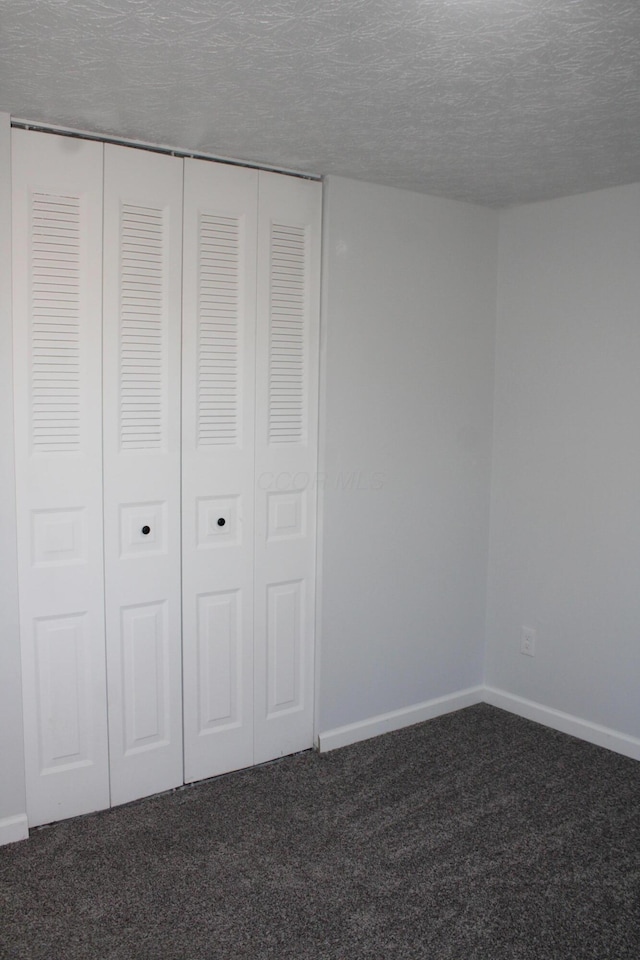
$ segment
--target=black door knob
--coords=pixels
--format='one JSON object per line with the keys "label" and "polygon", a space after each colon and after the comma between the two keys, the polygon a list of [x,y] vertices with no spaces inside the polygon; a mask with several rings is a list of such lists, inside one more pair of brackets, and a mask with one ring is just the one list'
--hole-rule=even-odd
{"label": "black door knob", "polygon": [[141,531],[143,535],[147,535],[149,534],[151,530],[150,526],[146,525],[144,525],[141,530]]}
{"label": "black door knob", "polygon": [[217,522],[220,527],[222,527],[224,526],[226,522],[224,518],[220,517]]}

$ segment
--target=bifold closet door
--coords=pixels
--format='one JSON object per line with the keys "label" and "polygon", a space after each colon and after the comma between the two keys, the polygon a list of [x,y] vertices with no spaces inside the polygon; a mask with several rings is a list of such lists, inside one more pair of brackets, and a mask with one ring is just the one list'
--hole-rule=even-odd
{"label": "bifold closet door", "polygon": [[111,800],[113,805],[172,788],[182,782],[181,627],[180,594],[180,348],[183,161],[178,158],[106,144],[104,195],[104,486],[105,574]]}
{"label": "bifold closet door", "polygon": [[259,174],[256,376],[255,587],[254,647],[255,653],[255,709],[254,762],[259,763],[313,746],[315,581],[317,466],[318,363],[321,197],[320,183],[263,172]]}
{"label": "bifold closet door", "polygon": [[13,131],[13,232],[16,459],[21,633],[28,819],[30,827],[109,806],[109,796],[104,628],[102,509],[101,346],[102,278],[102,195],[103,145],[33,132]]}
{"label": "bifold closet door", "polygon": [[256,234],[258,173],[254,170],[186,159],[184,199],[183,358],[183,624],[185,781],[192,781],[253,764],[253,566]]}

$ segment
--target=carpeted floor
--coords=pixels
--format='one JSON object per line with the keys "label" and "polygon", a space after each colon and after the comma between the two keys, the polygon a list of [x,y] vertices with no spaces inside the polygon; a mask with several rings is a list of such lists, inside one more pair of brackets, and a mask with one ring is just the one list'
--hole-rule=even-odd
{"label": "carpeted floor", "polygon": [[324,960],[587,960],[640,960],[640,764],[492,708],[481,705],[323,756],[307,753],[127,806],[33,832],[29,841],[0,848],[0,956],[5,960]]}

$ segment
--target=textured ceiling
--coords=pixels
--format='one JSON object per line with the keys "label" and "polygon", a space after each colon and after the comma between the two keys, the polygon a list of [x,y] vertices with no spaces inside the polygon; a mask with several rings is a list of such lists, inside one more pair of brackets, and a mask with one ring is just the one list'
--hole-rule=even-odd
{"label": "textured ceiling", "polygon": [[338,174],[491,205],[505,205],[640,181],[640,0],[179,0],[1,0],[0,5],[0,108],[18,117],[320,174]]}

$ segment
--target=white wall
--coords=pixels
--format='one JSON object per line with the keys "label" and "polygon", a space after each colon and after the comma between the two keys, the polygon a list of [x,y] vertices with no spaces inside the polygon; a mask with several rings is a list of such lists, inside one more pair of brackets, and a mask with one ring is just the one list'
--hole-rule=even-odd
{"label": "white wall", "polygon": [[[486,670],[487,684],[632,736],[640,736],[640,184],[512,209],[500,214],[499,300],[497,334],[494,457]],[[539,632],[535,659],[519,654],[520,628],[525,623]]]}
{"label": "white wall", "polygon": [[0,113],[0,601],[1,621],[0,644],[0,844],[26,835],[26,807],[24,769],[18,621],[13,437],[11,290],[11,231],[10,131],[9,116]]}
{"label": "white wall", "polygon": [[497,214],[485,208],[332,177],[326,185],[324,235],[322,475],[324,480],[319,728],[325,731],[467,688],[481,682],[484,627],[490,469],[497,236]]}

